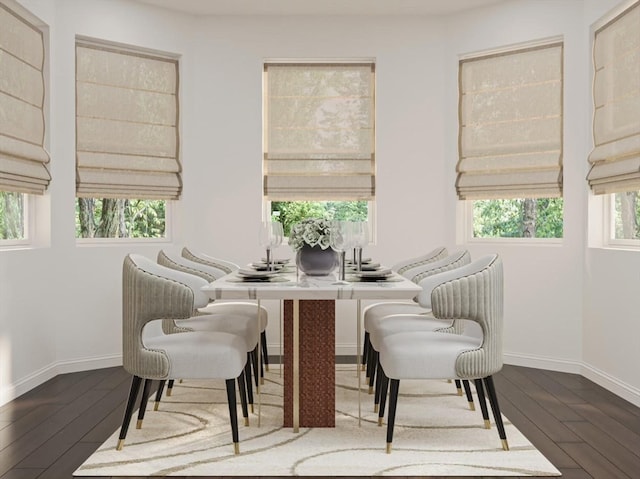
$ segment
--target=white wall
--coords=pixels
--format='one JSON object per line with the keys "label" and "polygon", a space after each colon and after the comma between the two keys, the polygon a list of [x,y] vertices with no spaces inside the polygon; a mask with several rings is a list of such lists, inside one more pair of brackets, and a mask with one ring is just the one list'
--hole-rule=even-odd
{"label": "white wall", "polygon": [[[457,136],[457,54],[555,35],[564,35],[566,63],[565,116],[565,240],[554,246],[469,245],[473,257],[498,250],[505,262],[506,327],[505,346],[508,362],[580,372],[583,360],[631,388],[639,388],[640,382],[613,340],[596,353],[593,342],[606,322],[607,301],[585,301],[582,296],[600,288],[593,275],[637,279],[638,253],[631,253],[636,269],[627,257],[611,266],[606,252],[602,258],[590,251],[585,262],[587,197],[584,181],[589,144],[590,86],[588,25],[581,0],[516,1],[450,18],[390,17],[189,17],[121,0],[56,0],[54,10],[44,0],[21,0],[51,26],[51,143],[53,181],[48,196],[51,206],[51,246],[33,250],[0,251],[0,373],[0,404],[58,373],[120,363],[120,270],[124,254],[135,251],[153,257],[161,245],[77,246],[74,237],[74,36],[78,34],[181,54],[181,112],[184,195],[174,206],[174,245],[184,244],[243,264],[261,254],[255,235],[261,216],[261,77],[264,58],[364,57],[377,59],[377,242],[369,254],[387,264],[445,243],[455,248],[457,203],[454,190]],[[352,353],[355,342],[354,304],[340,304],[337,329],[338,354]],[[277,304],[269,303],[272,319],[269,330],[270,343],[278,343]],[[621,298],[634,294],[637,289],[630,281],[614,291]],[[635,306],[615,308],[632,329],[632,314]],[[284,246],[278,253],[292,255]]]}

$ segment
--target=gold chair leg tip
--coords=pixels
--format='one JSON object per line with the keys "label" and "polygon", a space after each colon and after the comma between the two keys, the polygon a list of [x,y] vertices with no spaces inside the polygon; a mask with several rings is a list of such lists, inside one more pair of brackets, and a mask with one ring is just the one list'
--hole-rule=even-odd
{"label": "gold chair leg tip", "polygon": [[374,406],[374,413],[378,413],[379,411],[379,406],[380,405],[376,404]]}
{"label": "gold chair leg tip", "polygon": [[124,443],[124,439],[119,439],[117,444],[116,449],[117,451],[121,451],[123,449]]}
{"label": "gold chair leg tip", "polygon": [[378,420],[378,426],[380,426],[380,428],[383,424],[383,418],[379,417]]}
{"label": "gold chair leg tip", "polygon": [[484,420],[484,423],[485,429],[490,429],[491,427],[491,425],[490,420],[486,419],[488,420]]}
{"label": "gold chair leg tip", "polygon": [[136,427],[136,429],[141,429],[142,427],[143,420],[137,420]]}
{"label": "gold chair leg tip", "polygon": [[373,394],[374,390],[373,387],[369,387],[368,390],[368,394]]}
{"label": "gold chair leg tip", "polygon": [[172,388],[168,388],[166,394],[167,397],[170,397],[172,394]]}
{"label": "gold chair leg tip", "polygon": [[366,369],[365,365],[362,365],[361,367],[361,371],[365,371]]}
{"label": "gold chair leg tip", "polygon": [[268,373],[269,371],[269,365],[266,365],[265,363],[265,369]]}
{"label": "gold chair leg tip", "polygon": [[260,381],[260,385],[264,385],[265,383],[264,378],[261,378]]}
{"label": "gold chair leg tip", "polygon": [[160,402],[158,401],[157,400],[154,404],[154,411],[158,411],[159,409]]}
{"label": "gold chair leg tip", "polygon": [[502,439],[501,441],[503,450],[508,451],[509,451],[509,447],[508,443],[506,439]]}
{"label": "gold chair leg tip", "polygon": [[250,425],[249,420],[249,418],[247,417],[245,418],[244,419],[244,425],[248,427]]}
{"label": "gold chair leg tip", "polygon": [[387,443],[386,446],[386,453],[389,454],[391,453],[392,447],[392,443]]}
{"label": "gold chair leg tip", "polygon": [[475,404],[473,402],[469,402],[469,407],[471,411],[475,411]]}
{"label": "gold chair leg tip", "polygon": [[234,454],[238,455],[239,453],[240,455],[240,448],[239,443],[235,443],[234,441]]}
{"label": "gold chair leg tip", "polygon": [[448,378],[447,383],[451,384],[449,383],[452,383],[452,381],[453,380],[449,379]]}
{"label": "gold chair leg tip", "polygon": [[457,394],[458,396],[462,396],[463,394],[462,389],[457,389]]}
{"label": "gold chair leg tip", "polygon": [[254,405],[252,404],[250,404],[250,409],[251,413],[254,413]]}

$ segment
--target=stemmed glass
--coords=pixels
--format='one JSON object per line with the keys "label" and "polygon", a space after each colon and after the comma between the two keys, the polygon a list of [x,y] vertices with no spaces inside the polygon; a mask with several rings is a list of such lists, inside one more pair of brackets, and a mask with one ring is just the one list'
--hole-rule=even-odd
{"label": "stemmed glass", "polygon": [[277,247],[282,243],[283,235],[282,223],[271,221],[263,221],[260,226],[259,233],[259,241],[261,246],[265,248],[266,252],[266,257],[267,269],[270,271],[275,269],[271,253],[273,247]]}
{"label": "stemmed glass", "polygon": [[331,221],[330,240],[330,247],[339,254],[338,280],[333,284],[343,284],[341,285],[350,284],[345,279],[345,256],[346,250],[350,248],[351,246],[352,237],[350,229],[350,223],[343,221]]}
{"label": "stemmed glass", "polygon": [[368,245],[369,236],[368,233],[368,223],[364,221],[353,222],[353,239],[354,257],[353,262],[358,272],[362,270],[362,251],[364,247]]}

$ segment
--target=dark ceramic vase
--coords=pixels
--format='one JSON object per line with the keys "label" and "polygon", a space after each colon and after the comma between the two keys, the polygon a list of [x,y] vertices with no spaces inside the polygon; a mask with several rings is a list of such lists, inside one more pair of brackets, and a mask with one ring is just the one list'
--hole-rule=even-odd
{"label": "dark ceramic vase", "polygon": [[333,249],[329,248],[323,250],[320,246],[316,246],[312,247],[305,244],[296,254],[296,263],[300,271],[310,276],[324,276],[328,275],[337,267],[339,260],[338,255]]}

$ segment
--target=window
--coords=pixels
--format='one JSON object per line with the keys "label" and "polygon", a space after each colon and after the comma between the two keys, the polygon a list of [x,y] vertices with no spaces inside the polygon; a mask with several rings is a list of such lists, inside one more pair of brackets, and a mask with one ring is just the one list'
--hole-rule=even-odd
{"label": "window", "polygon": [[0,241],[3,245],[24,242],[28,237],[28,194],[44,195],[51,179],[48,168],[50,157],[44,147],[45,135],[45,80],[44,76],[45,54],[44,34],[37,26],[3,3],[0,3],[0,208]]}
{"label": "window", "polygon": [[557,238],[563,235],[562,168],[562,131],[563,47],[561,41],[551,40],[503,51],[463,57],[459,65],[459,155],[456,186],[459,199],[470,200],[471,231],[474,238],[514,237],[535,238]]}
{"label": "window", "polygon": [[263,192],[265,200],[272,203],[268,211],[283,222],[286,234],[291,225],[306,217],[317,217],[358,220],[367,219],[375,196],[375,64],[371,62],[299,63],[268,62],[264,66],[264,131]]}
{"label": "window", "polygon": [[103,43],[79,37],[76,41],[76,190],[76,236],[86,238],[94,237],[113,238],[157,238],[166,236],[167,200],[179,199],[182,187],[178,129],[178,60],[172,56],[134,49],[128,46]]}
{"label": "window", "polygon": [[0,192],[0,240],[13,243],[14,242],[27,239],[27,222],[26,215],[27,209],[26,204],[28,196],[22,193],[8,192]]}
{"label": "window", "polygon": [[593,124],[593,149],[589,156],[590,169],[587,179],[593,194],[606,195],[605,208],[605,230],[609,230],[605,237],[608,245],[640,246],[640,97],[640,16],[640,1],[624,4],[621,10],[600,21],[594,33],[593,54],[594,77],[593,96],[594,109]]}

